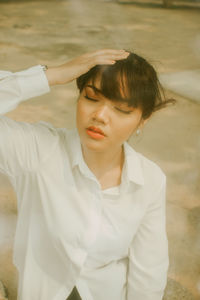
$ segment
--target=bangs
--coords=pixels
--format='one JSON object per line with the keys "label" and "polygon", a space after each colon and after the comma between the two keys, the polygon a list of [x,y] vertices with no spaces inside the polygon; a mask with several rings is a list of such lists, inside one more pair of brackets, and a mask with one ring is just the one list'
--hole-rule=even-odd
{"label": "bangs", "polygon": [[96,86],[96,82],[99,81],[101,93],[107,98],[113,101],[124,102],[126,102],[129,106],[133,106],[137,107],[137,105],[136,101],[133,101],[134,97],[133,93],[131,93],[131,89],[129,88],[130,86],[127,81],[128,81],[127,71],[124,65],[124,63],[118,61],[114,64],[116,65],[106,66],[98,66],[96,72],[95,76],[92,76],[91,81],[92,81],[92,85]]}
{"label": "bangs", "polygon": [[[85,86],[89,83],[96,87],[98,87],[103,96],[113,101],[125,102],[130,107],[137,108],[141,108],[143,112],[143,118],[147,118],[154,112],[164,107],[170,103],[175,103],[175,99],[166,99],[163,88],[161,86],[156,72],[152,65],[143,58],[134,53],[130,52],[129,56],[125,59],[117,61],[112,65],[98,65],[92,68],[86,73],[77,78],[76,82],[80,92],[82,91]],[[100,85],[101,86],[97,86],[97,80]]]}
{"label": "bangs", "polygon": [[136,107],[140,106],[141,102],[137,96],[137,92],[138,88],[134,81],[134,75],[133,69],[135,68],[132,60],[132,56],[130,53],[131,59],[127,58],[127,59],[116,61],[115,65],[98,65],[89,70],[87,73],[81,76],[77,80],[77,85],[80,91],[87,85],[89,80],[93,86],[97,86],[96,83],[98,80],[100,84],[100,89],[103,96],[113,101],[125,102],[131,107]]}

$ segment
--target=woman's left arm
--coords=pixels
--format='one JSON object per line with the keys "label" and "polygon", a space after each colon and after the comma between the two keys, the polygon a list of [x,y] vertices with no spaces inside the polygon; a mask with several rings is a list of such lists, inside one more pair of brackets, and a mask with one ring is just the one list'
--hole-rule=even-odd
{"label": "woman's left arm", "polygon": [[143,219],[131,245],[129,251],[129,264],[127,290],[127,300],[161,300],[163,296],[167,280],[167,274],[169,262],[168,253],[168,242],[166,232],[166,202],[165,198],[166,184],[166,177],[163,176],[162,184],[153,199],[153,201]]}

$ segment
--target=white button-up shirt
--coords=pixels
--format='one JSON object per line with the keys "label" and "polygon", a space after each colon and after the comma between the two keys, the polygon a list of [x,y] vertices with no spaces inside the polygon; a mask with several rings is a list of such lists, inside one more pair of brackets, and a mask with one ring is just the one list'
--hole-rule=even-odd
{"label": "white button-up shirt", "polygon": [[126,143],[124,143],[125,160],[122,173],[121,184],[117,187],[102,190],[98,181],[86,164],[82,155],[80,140],[76,129],[70,130],[63,128],[56,128],[47,122],[40,122],[32,124],[14,121],[3,115],[14,108],[22,101],[40,95],[49,91],[48,81],[40,65],[24,71],[15,73],[0,71],[0,171],[7,175],[16,193],[18,204],[18,218],[15,238],[14,253],[14,262],[19,272],[18,300],[66,300],[75,284],[83,300],[161,300],[166,284],[168,265],[168,243],[166,233],[165,206],[165,194],[166,178],[164,174],[156,164],[135,151]]}

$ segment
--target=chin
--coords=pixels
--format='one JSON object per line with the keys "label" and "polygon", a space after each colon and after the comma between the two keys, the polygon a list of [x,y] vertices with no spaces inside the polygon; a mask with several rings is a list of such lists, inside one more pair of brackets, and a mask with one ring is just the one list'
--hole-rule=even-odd
{"label": "chin", "polygon": [[107,147],[104,146],[106,145],[101,142],[103,141],[98,141],[94,140],[90,139],[92,140],[86,140],[88,141],[84,140],[84,142],[82,139],[81,143],[84,148],[90,150],[90,151],[99,152],[105,151]]}

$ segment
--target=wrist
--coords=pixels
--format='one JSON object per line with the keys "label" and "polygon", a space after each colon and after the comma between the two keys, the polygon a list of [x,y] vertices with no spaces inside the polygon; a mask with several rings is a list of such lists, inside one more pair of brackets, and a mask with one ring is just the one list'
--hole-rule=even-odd
{"label": "wrist", "polygon": [[61,80],[59,79],[61,78],[60,74],[59,67],[47,67],[46,71],[45,69],[44,71],[46,75],[48,82],[50,86],[62,84]]}
{"label": "wrist", "polygon": [[46,65],[41,65],[43,71],[44,71],[45,73],[48,68],[48,66]]}

